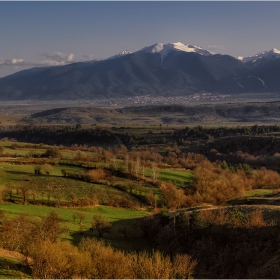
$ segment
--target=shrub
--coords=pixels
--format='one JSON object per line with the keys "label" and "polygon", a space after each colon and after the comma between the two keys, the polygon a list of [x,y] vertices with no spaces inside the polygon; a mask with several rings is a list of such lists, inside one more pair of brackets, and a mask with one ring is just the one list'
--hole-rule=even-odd
{"label": "shrub", "polygon": [[102,237],[104,233],[106,233],[110,232],[112,224],[111,226],[111,224],[107,219],[105,216],[101,215],[94,215],[92,221],[92,228],[98,231],[99,237]]}
{"label": "shrub", "polygon": [[36,165],[34,168],[34,172],[36,175],[40,175],[42,171],[42,166],[40,165]]}
{"label": "shrub", "polygon": [[42,166],[43,171],[47,174],[45,175],[50,175],[53,170],[52,166],[50,164],[46,163]]}
{"label": "shrub", "polygon": [[56,158],[61,158],[61,154],[59,148],[57,147],[48,147],[46,151],[42,156],[42,157],[46,157],[49,158],[47,157]]}

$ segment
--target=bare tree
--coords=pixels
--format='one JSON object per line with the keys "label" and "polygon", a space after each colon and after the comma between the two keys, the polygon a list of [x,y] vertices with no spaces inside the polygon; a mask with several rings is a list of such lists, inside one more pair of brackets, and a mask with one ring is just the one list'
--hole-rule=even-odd
{"label": "bare tree", "polygon": [[40,192],[42,201],[44,200],[44,198],[45,192],[43,190]]}
{"label": "bare tree", "polygon": [[3,146],[0,146],[0,155],[2,155],[4,151],[4,150]]}
{"label": "bare tree", "polygon": [[7,192],[7,188],[4,186],[0,186],[0,202],[3,202],[5,198]]}
{"label": "bare tree", "polygon": [[148,204],[153,207],[156,208],[156,198],[152,190],[148,191],[145,195],[145,198]]}
{"label": "bare tree", "polygon": [[77,212],[79,211],[75,212],[76,217],[79,219],[79,224],[82,225],[82,222],[89,216],[87,214],[83,212]]}
{"label": "bare tree", "polygon": [[191,279],[194,272],[194,269],[197,264],[197,261],[193,260],[189,255],[183,254],[177,254],[174,259],[173,262],[173,270],[175,275],[174,275],[176,279]]}
{"label": "bare tree", "polygon": [[135,162],[135,173],[137,177],[140,171],[140,158],[138,155]]}
{"label": "bare tree", "polygon": [[23,204],[26,204],[28,199],[28,195],[30,188],[29,184],[27,183],[22,183],[20,187],[19,188],[20,191],[23,197]]}
{"label": "bare tree", "polygon": [[32,186],[30,189],[28,194],[31,196],[32,196],[33,200],[34,202],[37,195],[38,196],[37,190],[36,190],[35,186]]}
{"label": "bare tree", "polygon": [[143,164],[142,169],[142,174],[144,180],[145,177],[145,169]]}
{"label": "bare tree", "polygon": [[36,175],[40,175],[42,171],[42,166],[40,165],[36,165],[34,168],[34,172]]}
{"label": "bare tree", "polygon": [[98,215],[94,215],[92,221],[92,228],[96,230],[97,230],[98,233],[100,238],[104,235],[103,234],[107,232],[107,233],[110,232],[112,224],[111,226],[111,224],[107,219],[106,217],[100,214]]}
{"label": "bare tree", "polygon": [[49,184],[46,186],[46,187],[48,199],[49,202],[50,200],[51,194],[53,190],[53,186]]}
{"label": "bare tree", "polygon": [[55,242],[58,238],[61,233],[63,232],[63,227],[62,229],[59,223],[64,220],[59,216],[57,212],[53,211],[51,211],[48,216],[44,217],[42,223],[41,232],[41,236],[43,240],[49,239],[51,242]]}
{"label": "bare tree", "polygon": [[12,188],[8,188],[7,193],[9,195],[9,199],[12,200],[13,198],[13,189]]}
{"label": "bare tree", "polygon": [[58,207],[60,206],[61,200],[63,196],[63,192],[61,187],[58,187],[55,191],[53,195],[54,198],[56,199]]}
{"label": "bare tree", "polygon": [[154,183],[157,181],[159,173],[159,171],[156,164],[153,162],[152,167],[152,178]]}
{"label": "bare tree", "polygon": [[70,198],[72,203],[74,203],[74,202],[77,198],[76,194],[73,192],[72,191],[69,195],[69,199]]}
{"label": "bare tree", "polygon": [[129,170],[129,161],[130,163],[129,159],[129,155],[127,154],[126,154],[124,159],[125,171],[128,172]]}

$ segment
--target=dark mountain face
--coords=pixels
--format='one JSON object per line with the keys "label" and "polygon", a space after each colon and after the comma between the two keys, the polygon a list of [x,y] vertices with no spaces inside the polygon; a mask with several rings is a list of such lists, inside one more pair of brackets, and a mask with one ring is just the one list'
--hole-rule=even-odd
{"label": "dark mountain face", "polygon": [[228,55],[215,55],[205,56],[195,53],[189,53],[178,51],[172,51],[162,59],[160,53],[150,53],[138,52],[111,59],[86,63],[76,63],[58,67],[36,68],[22,71],[4,78],[0,78],[0,100],[19,100],[28,99],[49,100],[62,99],[66,100],[85,99],[92,99],[100,97],[128,97],[138,95],[169,96],[184,95],[200,92],[213,92],[223,94],[229,94],[253,92],[280,91],[279,75],[280,71],[280,58],[264,63],[259,63],[257,67],[251,67]]}
{"label": "dark mountain face", "polygon": [[253,69],[253,74],[261,80],[259,80],[264,86],[267,90],[274,92],[279,92],[280,90],[280,58],[276,58],[278,59],[270,60],[265,60],[265,59],[260,63]]}

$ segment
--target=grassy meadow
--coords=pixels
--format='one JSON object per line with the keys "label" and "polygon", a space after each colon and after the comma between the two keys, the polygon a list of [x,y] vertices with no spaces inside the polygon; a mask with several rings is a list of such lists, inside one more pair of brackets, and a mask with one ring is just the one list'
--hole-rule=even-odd
{"label": "grassy meadow", "polygon": [[22,264],[20,260],[10,257],[0,257],[0,279],[29,279],[33,278],[31,276],[26,269]]}
{"label": "grassy meadow", "polygon": [[187,186],[187,185],[193,181],[193,176],[191,172],[192,171],[182,170],[161,170],[159,173],[159,179],[163,180],[164,181],[169,181],[173,183],[178,186],[183,187]]}
{"label": "grassy meadow", "polygon": [[[113,207],[102,205],[77,207],[58,207],[57,202],[56,192],[60,193],[60,203],[69,203],[71,193],[78,199],[84,199],[94,195],[98,195],[99,200],[108,201],[108,199],[120,198],[128,200],[132,204],[139,205],[138,198],[128,192],[114,186],[114,184],[120,184],[127,186],[134,183],[132,181],[124,178],[116,178],[113,183],[108,184],[108,182],[98,183],[87,182],[76,178],[68,177],[63,176],[61,170],[63,169],[70,173],[76,174],[88,172],[89,168],[78,166],[76,162],[74,165],[52,164],[52,170],[49,176],[45,174],[37,175],[34,172],[34,167],[38,164],[42,164],[42,160],[38,159],[30,159],[29,154],[42,154],[46,151],[45,147],[40,147],[32,148],[26,143],[16,143],[16,150],[13,147],[14,142],[1,141],[0,144],[4,148],[3,152],[4,156],[0,158],[0,184],[9,190],[8,194],[12,202],[5,202],[0,204],[0,210],[3,210],[6,218],[11,219],[16,217],[24,213],[37,222],[54,210],[62,218],[61,227],[65,229],[61,238],[74,244],[78,244],[82,237],[86,237],[99,238],[97,232],[90,232],[89,230],[92,226],[92,217],[95,215],[103,215],[112,225],[111,232],[104,234],[103,239],[116,248],[128,251],[144,249],[151,249],[143,238],[142,234],[137,224],[137,220],[151,214],[144,207],[142,211],[127,208]],[[63,149],[61,153],[64,162],[72,162],[77,152],[67,149]],[[27,197],[27,205],[22,203],[21,187],[26,184],[30,187]],[[85,218],[81,222],[75,217],[75,213],[83,213]],[[110,164],[96,163],[96,167],[105,167]],[[51,188],[52,193],[48,195],[47,188]],[[121,230],[125,228],[126,234],[125,238]],[[154,188],[148,185],[146,191]],[[51,202],[49,206],[43,205],[47,202]],[[2,271],[3,277],[7,273]],[[12,278],[17,277],[16,273]]]}
{"label": "grassy meadow", "polygon": [[[90,237],[99,238],[97,232],[91,232],[89,230],[92,226],[92,217],[95,215],[101,215],[107,218],[112,225],[111,232],[104,234],[104,240],[110,243],[115,248],[128,251],[141,249],[142,246],[149,248],[148,244],[145,242],[137,225],[137,220],[150,214],[146,211],[138,211],[130,209],[124,209],[105,206],[101,206],[77,208],[61,208],[45,206],[16,204],[12,203],[6,203],[4,204],[0,204],[0,209],[4,211],[7,218],[13,218],[24,213],[36,221],[38,221],[50,214],[51,211],[56,211],[62,220],[61,227],[65,229],[61,237],[61,238],[69,241],[74,244],[78,243],[82,237]],[[84,213],[85,218],[80,225],[79,218],[74,218],[74,213]],[[128,239],[125,239],[123,235],[119,232],[122,227],[127,227]]]}

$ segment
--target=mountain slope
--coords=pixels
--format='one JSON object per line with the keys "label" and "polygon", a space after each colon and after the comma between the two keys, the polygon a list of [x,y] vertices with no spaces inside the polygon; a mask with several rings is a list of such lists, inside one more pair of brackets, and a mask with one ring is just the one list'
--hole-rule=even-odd
{"label": "mountain slope", "polygon": [[126,51],[116,56],[106,60],[69,64],[65,66],[59,66],[26,70],[0,79],[0,100],[22,100],[27,99],[50,100],[66,100],[128,97],[140,95],[163,96],[182,96],[202,92],[211,92],[219,94],[230,94],[273,91],[277,92],[280,88],[278,81],[280,66],[278,59],[270,60],[265,63],[260,63],[256,66],[252,67],[233,57],[226,55],[215,54],[196,46],[175,43],[173,44],[156,44],[133,53]]}
{"label": "mountain slope", "polygon": [[248,63],[249,66],[250,64],[253,66],[257,65],[260,61],[264,59],[267,60],[272,60],[276,58],[280,58],[280,51],[275,48],[269,51],[264,51],[260,52],[253,56],[245,57],[239,57],[238,59],[242,61],[244,63]]}

